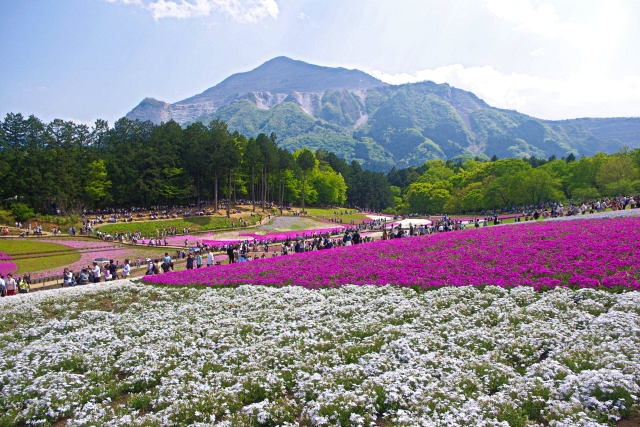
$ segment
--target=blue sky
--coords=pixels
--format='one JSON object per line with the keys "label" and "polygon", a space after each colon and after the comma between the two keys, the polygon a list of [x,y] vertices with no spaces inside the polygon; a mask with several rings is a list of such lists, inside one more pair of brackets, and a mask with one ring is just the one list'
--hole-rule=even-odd
{"label": "blue sky", "polygon": [[434,80],[472,91],[493,105],[551,119],[591,116],[640,116],[640,3],[633,0],[584,1],[490,0],[413,1],[407,0],[301,0],[0,0],[0,32],[2,65],[0,69],[0,114],[11,112],[32,113],[45,120],[59,118],[90,122],[102,117],[112,123],[148,96],[172,103],[201,92],[235,72],[246,71],[275,56],[284,55],[316,64],[360,69],[391,83]]}

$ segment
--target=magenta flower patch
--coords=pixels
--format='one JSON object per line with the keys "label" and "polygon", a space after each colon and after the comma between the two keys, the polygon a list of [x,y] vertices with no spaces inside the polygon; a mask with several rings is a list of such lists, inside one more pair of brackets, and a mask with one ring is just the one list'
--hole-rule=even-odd
{"label": "magenta flower patch", "polygon": [[391,285],[424,289],[448,286],[496,286],[505,287],[530,286],[540,290],[561,287],[589,288],[640,289],[640,217],[615,219],[533,223],[516,226],[485,228],[390,240],[240,263],[145,277],[145,282],[173,285],[235,286],[244,284],[278,286],[302,286],[313,289],[351,284],[362,285]]}

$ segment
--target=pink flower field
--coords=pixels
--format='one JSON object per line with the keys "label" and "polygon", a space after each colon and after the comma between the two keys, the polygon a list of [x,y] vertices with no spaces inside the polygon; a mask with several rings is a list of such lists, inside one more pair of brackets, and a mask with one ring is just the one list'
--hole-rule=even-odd
{"label": "pink flower field", "polygon": [[5,276],[10,273],[13,274],[17,269],[17,265],[13,262],[11,262],[11,258],[10,255],[6,254],[7,253],[0,252],[0,274],[4,276]]}
{"label": "pink flower field", "polygon": [[177,244],[182,245],[187,239],[191,246],[195,246],[197,241],[198,242],[212,246],[222,246],[230,244],[237,244],[246,241],[256,241],[262,244],[266,242],[271,243],[284,241],[288,239],[303,238],[311,238],[317,235],[323,235],[327,233],[342,232],[350,227],[343,225],[338,225],[330,228],[302,230],[286,232],[272,232],[261,234],[245,232],[241,232],[237,234],[238,238],[222,239],[214,239],[217,233],[210,233],[203,235],[185,235],[168,237],[167,242],[174,245]]}
{"label": "pink flower field", "polygon": [[[81,255],[79,260],[69,265],[43,270],[30,272],[31,278],[36,279],[61,275],[65,267],[76,273],[80,272],[83,267],[87,267],[91,265],[94,259],[100,258],[113,259],[119,261],[121,265],[127,257],[132,260],[139,258],[144,259],[145,255],[140,253],[146,249],[134,249],[117,246],[110,242],[79,240],[47,240],[47,242],[64,245],[79,250]],[[14,271],[16,269],[14,263]]]}
{"label": "pink flower field", "polygon": [[640,217],[628,218],[532,223],[515,226],[503,226],[444,233],[428,236],[397,239],[241,263],[145,277],[145,282],[172,285],[236,286],[244,284],[278,286],[294,285],[310,288],[334,287],[348,284],[367,285],[391,285],[424,289],[448,286],[496,286],[505,287],[530,286],[540,290],[562,287],[585,288],[640,289]]}

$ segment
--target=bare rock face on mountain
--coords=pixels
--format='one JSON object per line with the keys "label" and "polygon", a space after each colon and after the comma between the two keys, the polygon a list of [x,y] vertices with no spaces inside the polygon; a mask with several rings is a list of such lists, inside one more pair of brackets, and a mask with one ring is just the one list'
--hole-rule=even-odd
{"label": "bare rock face on mountain", "polygon": [[167,104],[151,98],[146,98],[126,116],[131,119],[150,120],[155,123],[172,120],[182,124],[214,113],[221,108],[241,99],[250,99],[261,109],[271,108],[287,100],[295,103],[312,116],[316,106],[324,93],[328,90],[362,91],[372,87],[385,86],[383,82],[361,71],[318,66],[284,57],[277,57],[248,72],[234,74],[215,86],[199,94],[173,104]]}
{"label": "bare rock face on mountain", "polygon": [[197,121],[207,123],[215,119],[225,120],[230,128],[250,137],[262,132],[269,134],[275,131],[280,145],[291,150],[303,147],[332,151],[350,161],[355,159],[370,169],[383,170],[422,164],[425,160],[453,158],[457,156],[492,156],[507,157],[534,156],[541,157],[592,154],[599,151],[614,152],[623,146],[640,147],[640,118],[579,119],[558,121],[541,120],[518,112],[491,107],[472,93],[443,84],[424,82],[400,85],[389,85],[361,71],[319,66],[284,57],[277,57],[248,72],[234,74],[216,85],[193,97],[171,104],[147,97],[126,116],[130,119],[159,123],[173,120],[184,125]]}

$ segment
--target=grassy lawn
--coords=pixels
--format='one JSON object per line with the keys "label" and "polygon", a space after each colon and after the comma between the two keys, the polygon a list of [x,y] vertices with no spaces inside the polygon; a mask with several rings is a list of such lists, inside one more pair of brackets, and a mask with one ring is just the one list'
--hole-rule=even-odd
{"label": "grassy lawn", "polygon": [[[361,214],[356,211],[352,209],[340,209],[318,208],[306,208],[307,214],[318,219],[322,220],[326,220],[332,218],[338,220],[342,220],[343,223],[350,223],[351,219],[358,223],[362,220],[367,218],[367,215]],[[341,215],[335,215],[334,212],[343,212],[347,211],[352,213]]]}
{"label": "grassy lawn", "polygon": [[0,251],[9,254],[13,258],[20,255],[30,253],[38,254],[53,251],[64,251],[66,252],[52,256],[44,255],[40,257],[36,256],[23,259],[16,259],[12,260],[18,267],[17,273],[21,273],[30,272],[54,268],[71,264],[79,260],[81,255],[78,251],[67,246],[53,243],[25,240],[0,240]]}
{"label": "grassy lawn", "polygon": [[80,259],[81,254],[71,248],[67,248],[75,252],[67,254],[52,256],[35,257],[17,260],[14,261],[18,267],[17,274],[33,272],[66,266],[72,264]]}
{"label": "grassy lawn", "polygon": [[64,245],[40,241],[30,240],[0,240],[0,252],[4,252],[7,253],[13,257],[24,254],[48,252],[53,251],[73,251],[74,249]]}
{"label": "grassy lawn", "polygon": [[240,218],[213,217],[209,216],[156,221],[153,221],[110,224],[99,226],[98,230],[105,233],[130,233],[141,232],[143,236],[150,237],[155,236],[156,230],[175,228],[181,233],[183,228],[191,228],[191,232],[198,231],[203,231],[228,228],[232,228],[232,221],[237,228],[243,218],[250,225],[256,224],[260,218],[259,214],[253,217],[248,215]]}
{"label": "grassy lawn", "polygon": [[[315,216],[335,216],[334,213],[340,211],[344,212],[346,211],[350,212],[354,212],[354,215],[358,215],[356,210],[344,209],[340,209],[320,208],[306,208],[306,211],[308,215]],[[348,215],[340,215],[340,217],[345,216],[350,216]]]}

